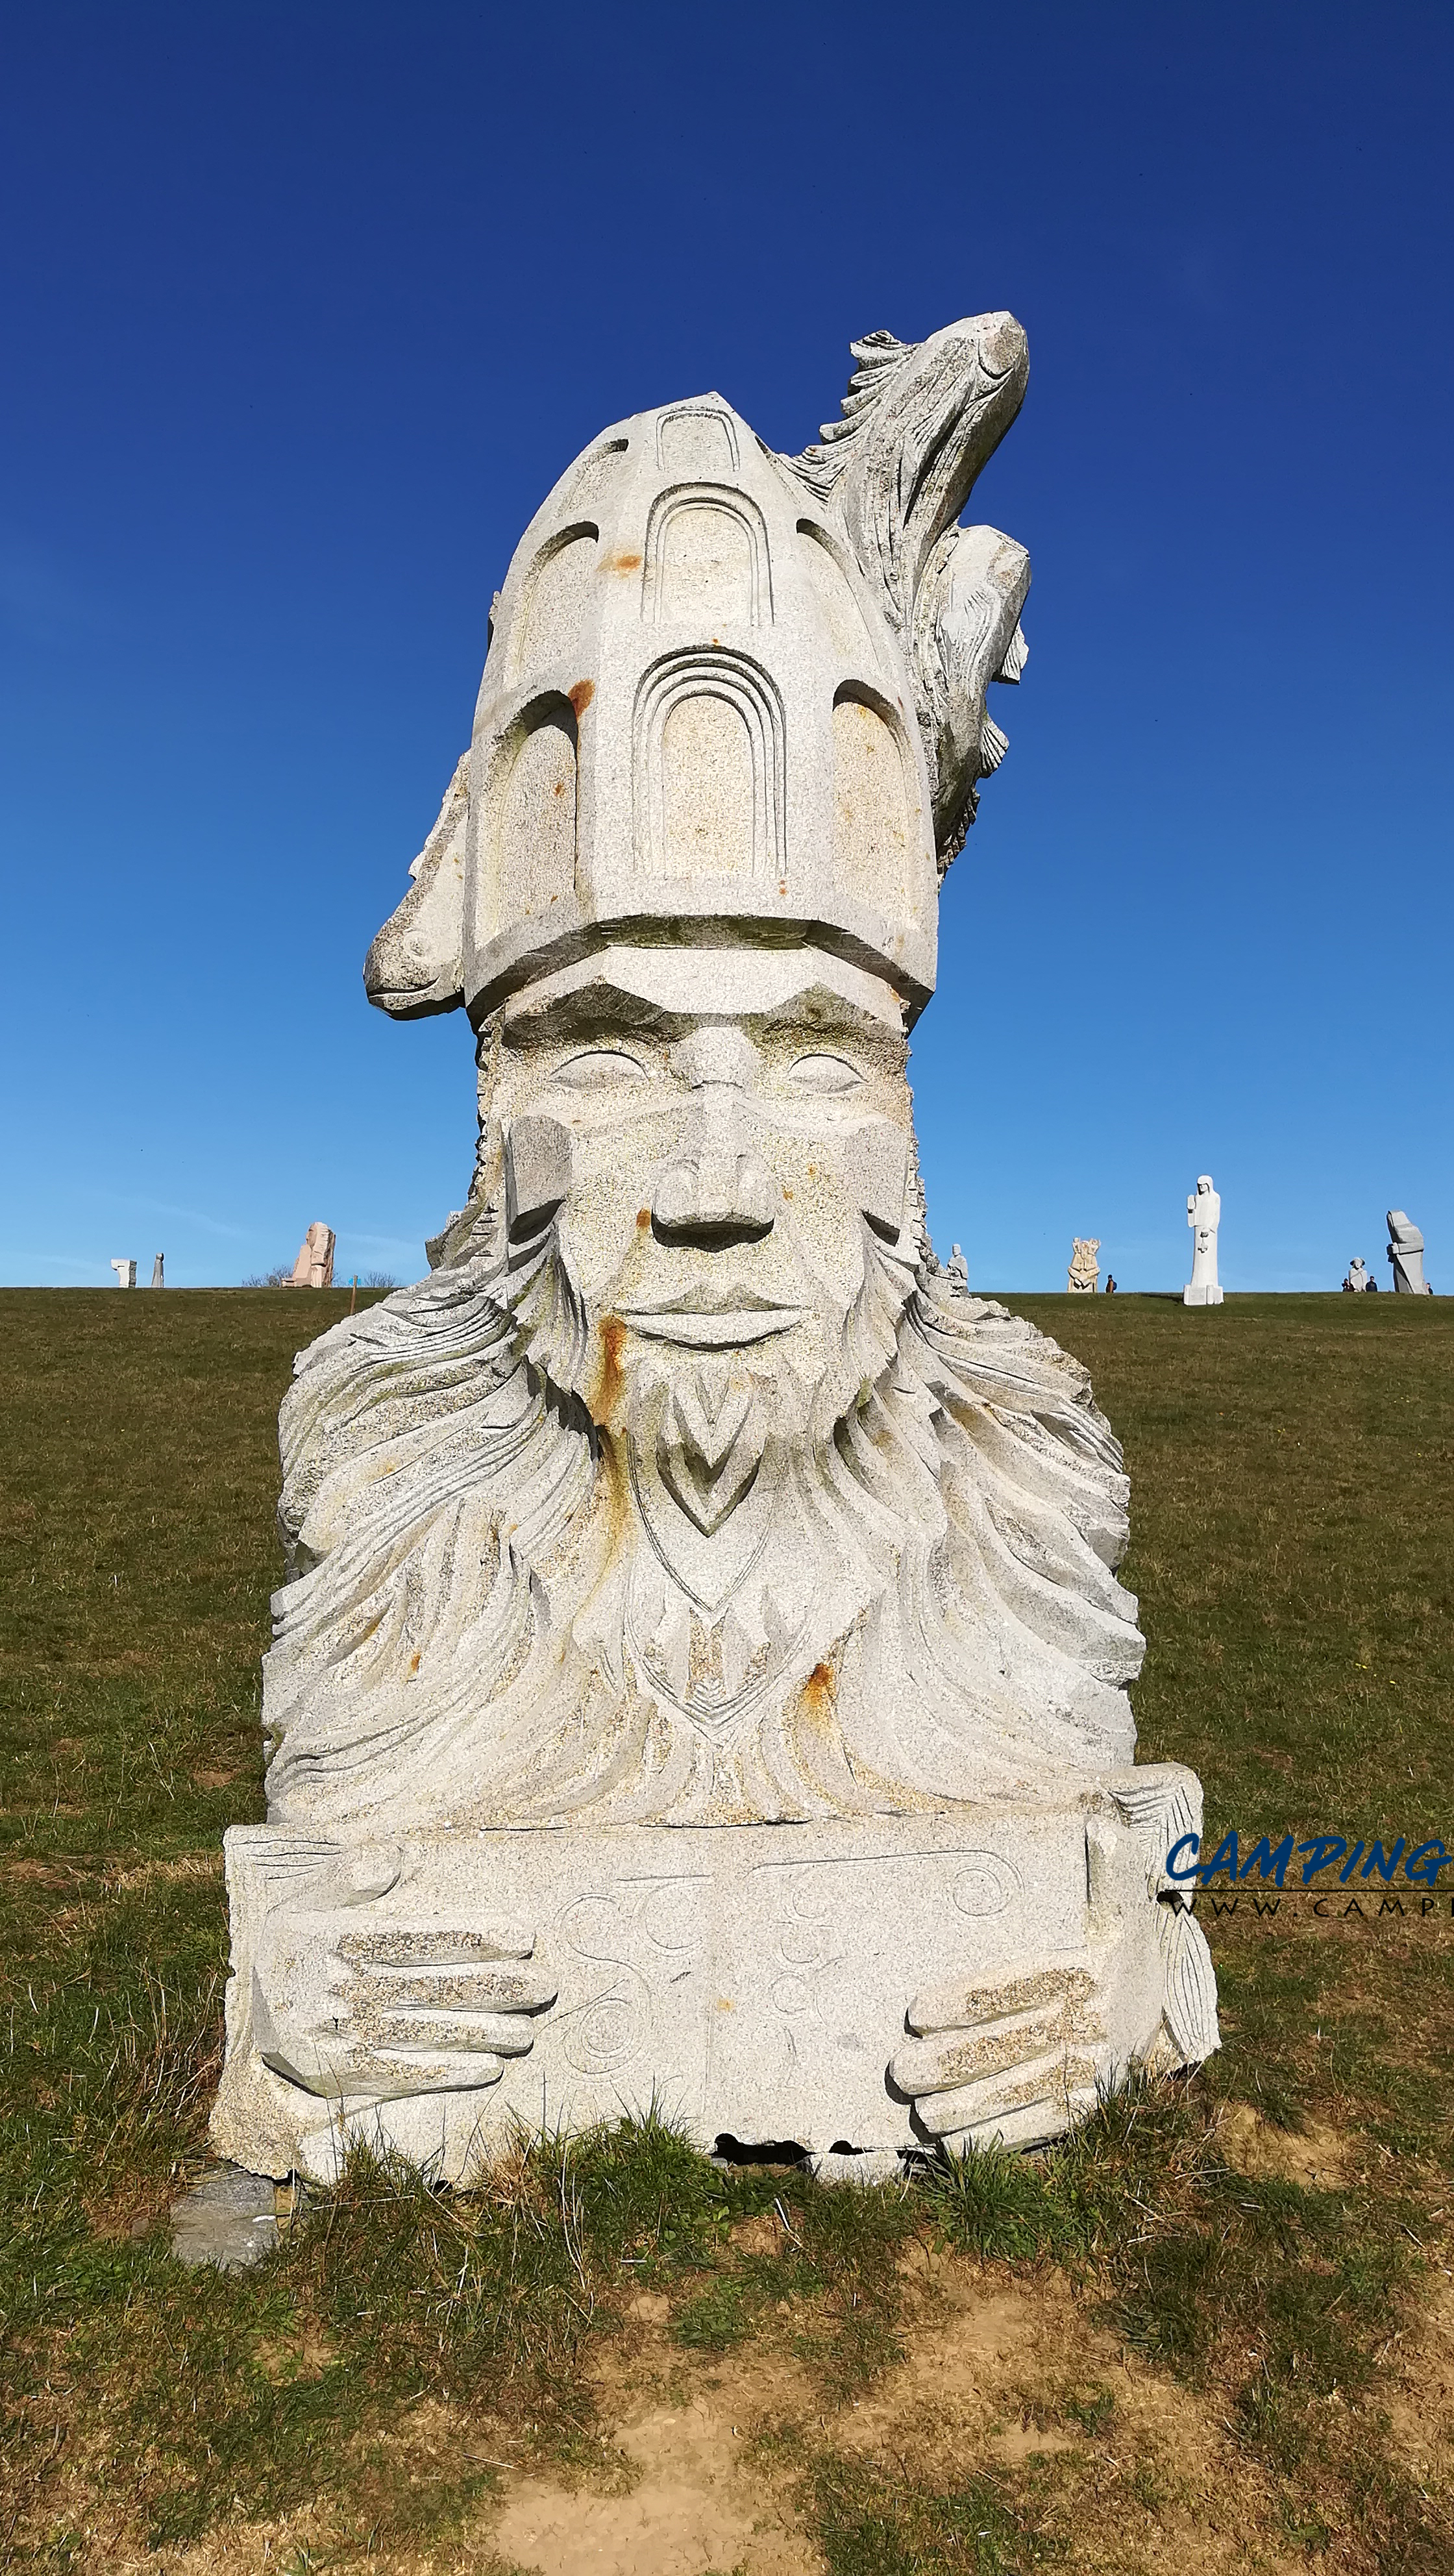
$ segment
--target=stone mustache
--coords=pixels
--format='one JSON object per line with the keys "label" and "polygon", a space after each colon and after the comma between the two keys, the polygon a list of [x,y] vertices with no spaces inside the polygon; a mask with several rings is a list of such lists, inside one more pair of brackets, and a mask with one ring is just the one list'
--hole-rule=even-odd
{"label": "stone mustache", "polygon": [[1025,336],[999,313],[906,345],[881,332],[860,343],[842,415],[798,458],[773,455],[715,394],[638,415],[601,435],[560,481],[523,537],[496,605],[471,747],[365,972],[370,998],[400,1018],[464,1006],[478,1035],[479,1145],[467,1203],[430,1246],[431,1274],[301,1353],[281,1420],[287,1572],[265,1670],[269,1823],[227,1837],[235,1953],[216,2141],[254,2169],[330,2175],[356,2135],[458,2178],[524,2123],[577,2125],[655,2100],[703,2142],[795,2140],[814,2155],[1056,2135],[1128,2066],[1193,2064],[1217,2043],[1211,1961],[1164,1853],[1201,1820],[1198,1783],[1176,1765],[1132,1767],[1137,1604],[1114,1579],[1128,1529],[1122,1456],[1080,1366],[1039,1333],[939,1273],[925,1223],[906,1073],[908,1032],[935,987],[938,890],[1006,746],[986,693],[1023,672],[1024,549],[959,515],[1026,389]]}

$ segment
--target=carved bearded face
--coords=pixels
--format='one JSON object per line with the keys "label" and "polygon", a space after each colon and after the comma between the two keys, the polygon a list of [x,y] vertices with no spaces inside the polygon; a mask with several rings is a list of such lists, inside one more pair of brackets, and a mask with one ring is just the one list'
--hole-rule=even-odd
{"label": "carved bearded face", "polygon": [[451,1227],[429,1278],[314,1344],[283,1409],[284,1521],[297,1572],[265,1671],[273,1811],[315,1824],[378,1809],[540,1822],[596,1805],[623,1820],[704,1823],[866,1812],[900,1797],[1020,1789],[1037,1762],[1076,1767],[1087,1745],[1130,1747],[1123,1681],[1140,1660],[1132,1607],[1106,1568],[1124,1529],[1119,1453],[1086,1399],[1083,1374],[1025,1325],[942,1290],[923,1269],[901,1015],[885,984],[814,950],[609,949],[521,992],[482,1032],[483,1151],[469,1210]]}
{"label": "carved bearded face", "polygon": [[892,1346],[916,1259],[908,1191],[911,1132],[905,1041],[884,1007],[852,996],[853,978],[811,957],[703,951],[629,963],[617,953],[567,992],[527,997],[504,1021],[492,1107],[502,1130],[512,1251],[555,1222],[560,1261],[583,1312],[586,1336],[573,1381],[599,1426],[624,1440],[641,1507],[654,1527],[674,1509],[709,1539],[755,1485],[764,1461],[828,1435]]}

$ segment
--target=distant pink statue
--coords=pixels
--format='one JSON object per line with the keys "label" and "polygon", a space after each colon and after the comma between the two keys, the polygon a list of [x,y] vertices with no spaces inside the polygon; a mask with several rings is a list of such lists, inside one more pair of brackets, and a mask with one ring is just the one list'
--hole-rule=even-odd
{"label": "distant pink statue", "polygon": [[325,1224],[319,1221],[310,1224],[299,1251],[291,1276],[284,1284],[290,1287],[322,1289],[333,1285],[333,1262],[336,1238],[334,1232]]}

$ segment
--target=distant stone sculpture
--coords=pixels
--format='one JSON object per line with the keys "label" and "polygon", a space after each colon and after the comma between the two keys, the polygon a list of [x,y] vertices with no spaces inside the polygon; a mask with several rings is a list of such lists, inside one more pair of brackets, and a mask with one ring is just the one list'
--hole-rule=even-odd
{"label": "distant stone sculpture", "polygon": [[968,1274],[966,1258],[958,1242],[952,1245],[951,1258],[945,1269],[945,1278],[956,1292],[968,1293]]}
{"label": "distant stone sculpture", "polygon": [[1096,1257],[1100,1242],[1099,1238],[1074,1238],[1072,1258],[1068,1269],[1067,1284],[1069,1293],[1095,1293],[1099,1278],[1099,1267]]}
{"label": "distant stone sculpture", "polygon": [[335,1239],[334,1232],[321,1221],[310,1224],[296,1259],[292,1274],[283,1284],[292,1288],[324,1289],[332,1286]]}
{"label": "distant stone sculpture", "polygon": [[1027,362],[1019,326],[993,314],[907,347],[880,333],[861,343],[843,418],[799,459],[772,456],[716,394],[670,404],[612,427],[572,464],[523,537],[497,605],[472,747],[365,971],[370,997],[401,1018],[465,1005],[478,1032],[479,1143],[468,1203],[433,1243],[431,1277],[342,1322],[300,1354],[281,1420],[287,1572],[263,1675],[269,1820],[227,1836],[234,1956],[216,2144],[249,2169],[328,2176],[355,2135],[457,2179],[527,2125],[575,2127],[655,2098],[701,2142],[796,2140],[815,2155],[1056,2136],[1128,2067],[1193,2064],[1217,2043],[1207,1945],[1164,1861],[1200,1817],[1199,1784],[1179,1765],[1132,1766],[1137,1604],[1114,1580],[1128,1526],[1121,1454],[1079,1364],[1027,1323],[937,1271],[927,1241],[906,1072],[907,1032],[935,985],[938,886],[1005,746],[984,694],[1022,671],[1026,555],[998,531],[955,525],[976,474],[1019,408]]}
{"label": "distant stone sculpture", "polygon": [[137,1265],[135,1259],[113,1259],[110,1264],[116,1274],[116,1285],[125,1288],[134,1288],[136,1284],[136,1275]]}
{"label": "distant stone sculpture", "polygon": [[1223,1292],[1217,1277],[1217,1241],[1220,1218],[1220,1199],[1210,1175],[1200,1175],[1197,1180],[1195,1194],[1187,1199],[1187,1220],[1194,1233],[1192,1276],[1183,1293],[1185,1306],[1216,1305],[1223,1303]]}
{"label": "distant stone sculpture", "polygon": [[150,1284],[153,1290],[163,1288],[165,1284],[164,1275],[164,1256],[161,1252],[154,1256],[153,1272]]}
{"label": "distant stone sculpture", "polygon": [[1394,1273],[1393,1285],[1396,1293],[1433,1294],[1423,1272],[1424,1240],[1422,1233],[1401,1210],[1391,1210],[1386,1213],[1390,1239],[1386,1254]]}
{"label": "distant stone sculpture", "polygon": [[1355,1256],[1350,1261],[1348,1272],[1342,1285],[1345,1293],[1366,1293],[1372,1283],[1366,1266],[1361,1257]]}

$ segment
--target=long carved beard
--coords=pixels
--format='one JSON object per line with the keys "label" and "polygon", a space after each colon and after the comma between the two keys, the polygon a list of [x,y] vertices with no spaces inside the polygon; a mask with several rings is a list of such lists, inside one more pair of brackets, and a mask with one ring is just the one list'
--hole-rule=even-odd
{"label": "long carved beard", "polygon": [[702,1358],[684,1365],[653,1390],[654,1404],[638,1400],[630,1439],[638,1455],[649,1443],[664,1489],[702,1535],[710,1538],[750,1489],[758,1474],[767,1438],[767,1417],[750,1378],[727,1362]]}
{"label": "long carved beard", "polygon": [[283,1411],[284,1523],[298,1577],[278,1598],[277,1640],[264,1668],[271,1813],[311,1824],[544,1821],[591,1808],[605,1819],[740,1821],[937,1806],[967,1797],[1036,1795],[1130,1757],[1134,1735],[1123,1686],[1141,1660],[1134,1605],[1109,1573],[1125,1537],[1121,1461],[1077,1364],[998,1308],[951,1300],[872,1241],[835,1369],[786,1398],[745,1357],[649,1352],[632,1374],[620,1432],[601,1433],[587,1410],[591,1335],[579,1290],[553,1234],[508,1265],[497,1250],[399,1294],[311,1346]]}
{"label": "long carved beard", "polygon": [[832,1438],[837,1425],[866,1385],[874,1383],[893,1354],[904,1308],[914,1283],[913,1265],[881,1247],[865,1224],[863,1281],[846,1314],[821,1316],[825,1361],[809,1372],[794,1358],[792,1338],[777,1338],[733,1352],[697,1351],[672,1343],[637,1342],[628,1361],[624,1436],[635,1486],[652,1469],[676,1507],[703,1538],[712,1538],[757,1486],[769,1452],[779,1462]]}
{"label": "long carved beard", "polygon": [[653,1450],[663,1481],[680,1507],[705,1535],[714,1531],[752,1486],[770,1439],[789,1451],[828,1440],[863,1389],[876,1381],[893,1355],[903,1313],[914,1283],[914,1267],[880,1246],[865,1226],[864,1278],[834,1342],[830,1366],[811,1382],[799,1377],[790,1360],[779,1370],[770,1359],[754,1370],[749,1353],[732,1360],[675,1353],[671,1364],[641,1369],[628,1433],[639,1456]]}

